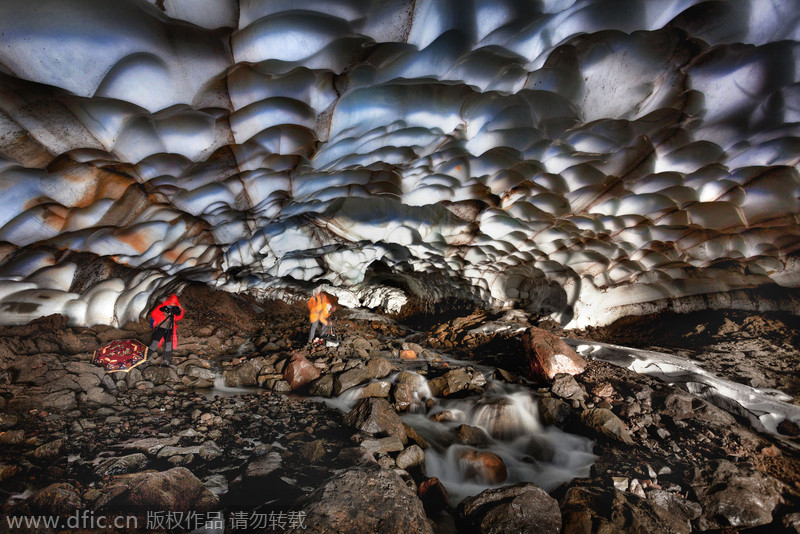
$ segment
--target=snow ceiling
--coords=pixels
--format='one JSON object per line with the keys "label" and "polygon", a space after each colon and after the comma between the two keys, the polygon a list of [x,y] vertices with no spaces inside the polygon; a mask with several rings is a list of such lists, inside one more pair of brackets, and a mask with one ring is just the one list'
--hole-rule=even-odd
{"label": "snow ceiling", "polygon": [[623,315],[667,309],[750,306],[797,309],[795,297],[768,303],[749,300],[744,289],[767,285],[800,286],[800,22],[797,1],[595,0],[156,0],[39,0],[0,3],[0,322],[13,323],[52,313],[68,314],[72,324],[121,323],[147,311],[148,300],[182,280],[204,280],[231,291],[301,291],[325,283],[349,290],[351,304],[385,304],[402,290],[430,298],[463,297],[493,307],[514,307],[552,316],[570,326],[608,323]]}

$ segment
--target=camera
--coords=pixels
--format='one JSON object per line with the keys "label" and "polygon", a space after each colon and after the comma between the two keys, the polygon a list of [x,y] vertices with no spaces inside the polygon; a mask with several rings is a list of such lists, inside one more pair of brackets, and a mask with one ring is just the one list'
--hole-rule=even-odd
{"label": "camera", "polygon": [[181,313],[181,308],[177,306],[162,306],[162,307],[158,309],[164,313],[170,315],[177,315]]}

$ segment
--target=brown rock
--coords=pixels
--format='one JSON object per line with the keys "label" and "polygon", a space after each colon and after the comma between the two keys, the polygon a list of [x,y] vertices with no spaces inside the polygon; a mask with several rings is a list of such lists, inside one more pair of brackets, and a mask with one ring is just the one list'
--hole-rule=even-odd
{"label": "brown rock", "polygon": [[33,508],[39,512],[52,515],[65,515],[75,511],[82,507],[82,501],[75,488],[70,483],[53,483],[37,492],[31,497],[30,502]]}
{"label": "brown rock", "polygon": [[446,508],[448,503],[448,494],[446,489],[439,479],[434,476],[423,481],[418,488],[418,494],[428,515],[433,516],[438,512]]}
{"label": "brown rock", "polygon": [[508,475],[506,466],[502,459],[497,455],[488,451],[480,451],[472,449],[468,449],[461,452],[459,456],[464,472],[464,476],[469,479],[476,479],[491,484],[502,484],[506,480]]}
{"label": "brown rock", "polygon": [[404,360],[414,360],[418,358],[417,354],[414,351],[410,350],[401,350],[399,353],[399,357]]}
{"label": "brown rock", "polygon": [[422,502],[397,473],[389,470],[381,469],[376,464],[361,464],[338,473],[310,494],[306,500],[304,530],[298,529],[287,531],[308,534],[391,534],[397,533],[432,534],[433,529],[425,514]]}
{"label": "brown rock", "polygon": [[219,503],[218,498],[207,489],[197,477],[184,467],[176,467],[162,472],[148,471],[118,476],[97,503],[97,509],[108,508],[113,509],[117,507],[152,510],[167,510],[186,513],[190,511],[205,512],[215,509]]}
{"label": "brown rock", "polygon": [[413,401],[413,391],[409,383],[402,383],[400,384],[395,384],[392,389],[392,397],[395,408],[399,411],[405,411],[409,409]]}
{"label": "brown rock", "polygon": [[319,377],[321,373],[317,367],[306,358],[304,354],[300,352],[296,352],[291,357],[283,373],[284,380],[288,383],[292,390],[296,390],[304,386]]}
{"label": "brown rock", "polygon": [[549,380],[553,379],[556,374],[563,373],[574,375],[582,373],[586,368],[586,361],[580,356],[560,338],[554,334],[535,327],[531,327],[523,334],[523,340],[530,368],[530,373],[533,378],[543,377]]}

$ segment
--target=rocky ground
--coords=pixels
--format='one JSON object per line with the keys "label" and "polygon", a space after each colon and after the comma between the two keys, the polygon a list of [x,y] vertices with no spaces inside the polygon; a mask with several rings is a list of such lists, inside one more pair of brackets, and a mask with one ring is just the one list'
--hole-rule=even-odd
{"label": "rocky ground", "polygon": [[[220,294],[195,285],[180,295],[188,314],[179,327],[180,345],[174,370],[149,361],[128,373],[106,373],[90,363],[93,350],[114,338],[149,340],[146,320],[120,328],[72,328],[56,315],[0,331],[0,492],[4,518],[0,531],[13,531],[6,518],[51,514],[68,518],[78,510],[91,517],[131,514],[139,516],[138,531],[188,531],[225,525],[226,531],[395,532],[800,532],[800,458],[795,441],[758,434],[726,412],[679,389],[603,362],[590,361],[582,374],[530,380],[522,332],[531,326],[519,315],[501,317],[478,312],[439,323],[431,318],[425,331],[413,331],[375,315],[344,311],[336,324],[341,345],[306,347],[307,326],[303,307]],[[528,385],[545,424],[594,439],[597,458],[589,474],[547,492],[530,482],[503,486],[505,467],[483,430],[461,424],[449,439],[472,448],[462,458],[469,476],[495,483],[493,488],[456,503],[447,498],[448,488],[426,472],[425,455],[431,445],[400,417],[414,401],[419,386],[408,369],[426,376],[434,399],[472,398],[487,384],[475,362],[494,366],[493,379]],[[685,353],[727,377],[783,389],[797,397],[787,365],[796,365],[797,324],[789,318],[728,314],[720,318],[713,314],[658,324],[655,317],[580,334],[593,339]],[[318,401],[366,385],[352,409],[343,412]],[[749,366],[741,370],[722,359],[738,350]],[[530,449],[528,462],[545,462],[554,451]],[[758,345],[758,358],[745,346]]]}

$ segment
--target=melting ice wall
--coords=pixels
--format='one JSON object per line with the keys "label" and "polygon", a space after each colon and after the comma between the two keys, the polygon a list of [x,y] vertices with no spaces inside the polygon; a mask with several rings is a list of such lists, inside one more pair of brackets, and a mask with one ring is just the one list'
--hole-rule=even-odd
{"label": "melting ice wall", "polygon": [[[799,286],[800,18],[795,1],[595,0],[427,0],[388,2],[377,0],[114,0],[42,0],[0,3],[0,322],[19,322],[60,311],[75,324],[136,320],[154,293],[185,278],[208,281],[233,291],[302,287],[322,283],[363,290],[378,271],[414,280],[431,299],[454,294],[491,304],[547,313],[572,326],[612,322],[616,317],[676,306],[765,306],[742,298],[738,290],[765,285]],[[86,285],[85,254],[75,261],[75,252],[89,253],[131,268],[128,275]],[[793,299],[770,305],[797,309]]]}

